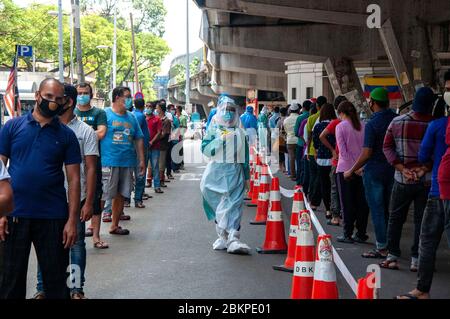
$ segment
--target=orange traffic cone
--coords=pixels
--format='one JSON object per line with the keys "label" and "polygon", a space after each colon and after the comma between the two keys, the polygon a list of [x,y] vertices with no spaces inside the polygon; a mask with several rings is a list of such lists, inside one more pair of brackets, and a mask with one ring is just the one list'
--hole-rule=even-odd
{"label": "orange traffic cone", "polygon": [[331,235],[319,235],[316,253],[316,259],[314,273],[314,278],[312,294],[312,299],[338,299],[338,291],[336,281],[336,273],[333,261],[333,252],[331,242]]}
{"label": "orange traffic cone", "polygon": [[260,178],[259,195],[258,197],[257,212],[254,220],[249,223],[255,225],[265,225],[267,221],[267,218],[269,206],[269,201],[270,183],[269,178],[270,180],[268,165],[262,165],[262,170]]}
{"label": "orange traffic cone", "polygon": [[288,249],[287,256],[283,265],[273,266],[274,271],[275,270],[289,272],[293,272],[294,265],[295,261],[295,252],[297,239],[298,223],[298,214],[305,209],[303,193],[299,191],[294,192],[294,196],[291,213],[291,220],[289,236],[288,245]]}
{"label": "orange traffic cone", "polygon": [[257,160],[256,167],[256,169],[254,177],[254,182],[253,186],[252,199],[251,203],[247,204],[248,207],[256,207],[258,203],[259,190],[260,184],[261,166],[261,162],[259,156],[256,156]]}
{"label": "orange traffic cone", "polygon": [[375,287],[375,273],[368,273],[366,277],[358,280],[357,295],[357,299],[378,299],[377,296],[377,290]]}
{"label": "orange traffic cone", "polygon": [[299,224],[298,228],[296,249],[295,256],[295,263],[291,294],[291,299],[311,299],[314,277],[315,258],[314,253],[315,245],[311,219],[309,211],[305,210],[299,214]]}
{"label": "orange traffic cone", "polygon": [[285,238],[285,234],[283,218],[279,180],[277,177],[274,177],[271,182],[270,201],[270,211],[267,218],[267,222],[265,240],[263,246],[256,248],[257,252],[263,254],[283,254],[287,252],[287,246]]}

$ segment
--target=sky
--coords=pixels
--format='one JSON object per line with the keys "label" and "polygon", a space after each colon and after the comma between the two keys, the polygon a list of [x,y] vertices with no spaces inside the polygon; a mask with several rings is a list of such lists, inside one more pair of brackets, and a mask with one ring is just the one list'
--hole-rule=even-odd
{"label": "sky", "polygon": [[[178,56],[186,53],[186,0],[163,0],[168,13],[165,22],[165,29],[166,31],[164,37],[171,49],[170,55],[165,59],[161,67],[161,74],[167,74],[169,70],[171,61]],[[190,19],[189,28],[190,33],[189,37],[190,41],[190,52],[194,52],[203,46],[203,44],[199,37],[199,33],[200,29],[202,12],[201,11],[192,0],[189,0],[189,15]],[[14,0],[15,3],[21,6],[26,6],[34,2],[46,4],[52,4],[57,5],[58,1],[56,0]],[[70,0],[63,0],[63,9],[66,13],[71,11]]]}

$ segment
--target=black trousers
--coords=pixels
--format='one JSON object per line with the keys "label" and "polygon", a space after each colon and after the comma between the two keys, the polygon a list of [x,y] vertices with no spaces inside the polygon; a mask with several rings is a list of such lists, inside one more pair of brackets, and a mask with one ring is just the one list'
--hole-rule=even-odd
{"label": "black trousers", "polygon": [[413,244],[411,248],[411,256],[417,258],[419,257],[419,242],[422,220],[427,201],[430,188],[421,183],[422,184],[402,184],[395,181],[393,187],[390,205],[390,212],[387,233],[389,254],[396,257],[401,257],[400,243],[403,226],[406,221],[411,203],[414,203],[414,226],[415,224]]}
{"label": "black trousers", "polygon": [[172,174],[172,154],[173,145],[171,141],[169,141],[169,147],[167,151],[166,160],[166,173],[168,176]]}
{"label": "black trousers", "polygon": [[309,167],[310,171],[309,188],[309,198],[312,206],[319,206],[321,202],[321,193],[320,178],[318,170],[318,166],[313,156],[309,156]]}
{"label": "black trousers", "polygon": [[325,206],[327,212],[331,210],[331,181],[330,176],[331,170],[331,166],[318,166],[318,172],[320,180],[320,182],[321,196]]}
{"label": "black trousers", "polygon": [[356,176],[349,180],[344,180],[344,173],[337,173],[337,177],[338,191],[340,196],[341,206],[343,212],[344,232],[344,236],[348,237],[352,237],[356,225],[357,232],[356,235],[361,238],[365,237],[368,223],[369,209],[366,199],[364,186],[362,177]]}
{"label": "black trousers", "polygon": [[64,249],[63,242],[63,231],[67,220],[50,220],[38,219],[16,218],[8,217],[8,226],[9,232],[5,242],[0,243],[0,299],[26,299],[26,289],[28,265],[31,247],[31,243],[35,247],[38,263],[41,268],[45,290],[45,294],[48,299],[69,299],[69,289],[67,285],[69,260],[69,249]]}

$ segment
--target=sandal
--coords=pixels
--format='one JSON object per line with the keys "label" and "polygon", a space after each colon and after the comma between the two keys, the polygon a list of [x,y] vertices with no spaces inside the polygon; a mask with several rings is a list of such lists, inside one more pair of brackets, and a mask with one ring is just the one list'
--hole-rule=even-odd
{"label": "sandal", "polygon": [[340,227],[340,222],[336,223],[333,223],[332,220],[329,220],[327,223],[327,225],[338,227]]}
{"label": "sandal", "polygon": [[136,202],[135,204],[135,208],[145,208],[146,206],[141,202]]}
{"label": "sandal", "polygon": [[363,258],[374,259],[379,259],[386,258],[388,254],[384,255],[377,249],[373,249],[372,251],[366,252],[361,255]]}
{"label": "sandal", "polygon": [[[408,293],[406,294],[400,295],[394,298],[395,299],[399,300],[404,299],[414,300],[418,300],[419,298],[415,296],[410,293]],[[404,297],[406,298],[401,298]]]}
{"label": "sandal", "polygon": [[102,241],[97,241],[99,242],[95,242],[93,245],[94,248],[99,249],[105,249],[109,248],[109,245],[106,243]]}
{"label": "sandal", "polygon": [[165,192],[160,189],[161,188],[156,188],[158,189],[155,189],[155,193],[158,193],[161,194]]}
{"label": "sandal", "polygon": [[87,228],[85,233],[85,237],[92,237],[93,235],[93,229],[91,228]]}
{"label": "sandal", "polygon": [[385,260],[379,264],[380,267],[386,269],[395,270],[399,270],[399,268],[398,264],[399,264],[397,260],[387,260],[387,259]]}
{"label": "sandal", "polygon": [[418,272],[418,263],[416,262],[411,262],[410,269],[411,272]]}
{"label": "sandal", "polygon": [[84,293],[78,292],[73,292],[75,293],[71,293],[71,299],[87,299],[84,295]]}
{"label": "sandal", "polygon": [[113,230],[110,230],[109,233],[115,235],[129,235],[130,231],[126,229],[122,229],[120,226]]}
{"label": "sandal", "polygon": [[123,221],[127,221],[131,220],[131,216],[123,214],[120,215],[120,220]]}
{"label": "sandal", "polygon": [[112,215],[108,213],[105,213],[103,216],[102,221],[105,223],[111,223],[112,221]]}

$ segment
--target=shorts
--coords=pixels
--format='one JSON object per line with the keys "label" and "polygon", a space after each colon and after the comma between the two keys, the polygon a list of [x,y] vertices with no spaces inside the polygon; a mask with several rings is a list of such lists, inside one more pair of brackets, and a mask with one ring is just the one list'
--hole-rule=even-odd
{"label": "shorts", "polygon": [[119,194],[126,198],[130,198],[132,189],[132,176],[134,168],[124,167],[103,167],[102,171],[103,193],[102,200],[111,200]]}

